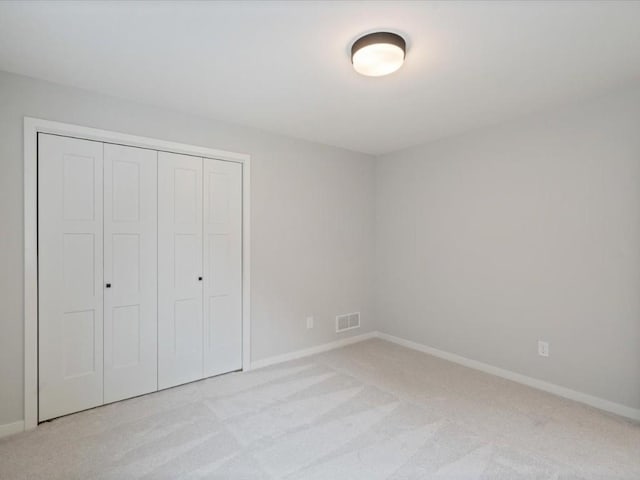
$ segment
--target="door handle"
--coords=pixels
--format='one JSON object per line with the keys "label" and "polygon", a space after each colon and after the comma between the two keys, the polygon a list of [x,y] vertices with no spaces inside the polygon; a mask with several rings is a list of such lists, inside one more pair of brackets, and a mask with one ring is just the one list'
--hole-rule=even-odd
{"label": "door handle", "polygon": [[202,275],[201,277],[200,275],[198,278],[198,281],[202,281],[203,279]]}
{"label": "door handle", "polygon": [[111,288],[111,283],[106,283],[105,287],[107,288]]}

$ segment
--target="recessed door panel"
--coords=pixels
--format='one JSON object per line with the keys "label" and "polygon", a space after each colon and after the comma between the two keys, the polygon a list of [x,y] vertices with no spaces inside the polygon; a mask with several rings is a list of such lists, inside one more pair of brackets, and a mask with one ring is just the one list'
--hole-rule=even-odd
{"label": "recessed door panel", "polygon": [[[142,183],[141,174],[141,168],[146,175],[150,173],[146,167],[130,157],[126,159],[120,159],[116,158],[111,164],[112,172],[112,220],[118,222],[135,222],[140,220],[141,188]],[[107,145],[106,150],[115,154],[121,154],[123,147],[112,145]],[[145,152],[144,156],[148,157],[150,162],[155,162],[158,160],[151,158],[158,156],[153,152]],[[130,153],[126,150],[129,156],[134,152],[142,155],[137,149]]]}
{"label": "recessed door panel", "polygon": [[64,349],[65,359],[64,378],[67,379],[88,375],[92,375],[96,373],[96,351],[94,339],[96,332],[96,319],[94,310],[86,310],[84,311],[68,312],[63,315],[63,323],[65,344]]}
{"label": "recessed door panel", "polygon": [[[201,198],[198,197],[198,192],[201,192],[201,176],[198,169],[188,168],[175,168],[173,175],[173,189],[174,223],[177,225],[193,225],[200,221],[199,217],[201,213]],[[187,157],[190,159],[196,157]]]}
{"label": "recessed door panel", "polygon": [[143,347],[142,328],[140,305],[131,305],[127,306],[114,307],[112,314],[112,320],[113,338],[119,340],[113,344],[112,365],[114,369],[119,369],[135,367],[139,366],[142,360]]}
{"label": "recessed door panel", "polygon": [[157,390],[157,152],[145,149],[109,144],[104,145],[104,227],[105,231],[104,250],[105,316],[104,387],[105,404]]}
{"label": "recessed door panel", "polygon": [[159,226],[158,244],[159,304],[158,319],[158,374],[159,388],[165,388],[199,379],[203,377],[202,269],[202,159],[190,156],[159,152],[158,171],[158,198]]}
{"label": "recessed door panel", "polygon": [[204,355],[204,376],[211,376],[242,369],[242,169],[241,164],[216,160],[204,159],[204,195],[205,199],[204,250],[205,259],[204,290],[204,332],[205,336]]}
{"label": "recessed door panel", "polygon": [[94,201],[96,193],[96,187],[102,187],[86,180],[94,178],[96,173],[96,163],[94,157],[71,153],[65,153],[63,156],[63,202],[64,220],[77,221],[91,221],[95,219],[96,210]]}
{"label": "recessed door panel", "polygon": [[[119,292],[124,292],[139,293],[141,289],[142,263],[144,253],[141,248],[141,244],[145,241],[144,235],[137,233],[112,233],[111,238],[111,248],[112,256],[111,263],[112,267],[111,282],[115,291],[116,285]],[[149,245],[144,245],[145,248],[149,248]],[[149,238],[147,242],[152,241]]]}
{"label": "recessed door panel", "polygon": [[231,240],[231,235],[224,233],[210,233],[208,236],[208,264],[211,277],[210,282],[207,282],[207,288],[209,295],[216,296],[230,295],[234,287],[234,276],[232,270],[232,258],[233,248],[230,244]]}
{"label": "recessed door panel", "polygon": [[201,266],[202,257],[201,250],[201,236],[200,232],[195,232],[191,233],[176,233],[174,236],[173,248],[174,268],[173,288],[178,292],[184,290],[187,297],[188,297],[196,284],[197,278],[194,276],[199,276],[202,269]]}
{"label": "recessed door panel", "polygon": [[89,232],[85,233],[62,233],[62,257],[64,261],[63,275],[65,305],[67,310],[75,310],[85,303],[86,299],[94,296],[101,286],[96,280],[96,269],[98,262],[96,258],[96,241],[99,241],[94,233]]}
{"label": "recessed door panel", "polygon": [[45,134],[38,135],[38,234],[39,342],[39,421],[94,407],[103,403],[103,193],[102,189],[103,169],[103,143]]}

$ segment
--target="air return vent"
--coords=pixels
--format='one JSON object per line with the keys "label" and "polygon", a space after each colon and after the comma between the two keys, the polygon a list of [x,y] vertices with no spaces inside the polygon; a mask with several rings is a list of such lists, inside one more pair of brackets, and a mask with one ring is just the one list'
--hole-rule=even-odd
{"label": "air return vent", "polygon": [[336,316],[336,333],[354,329],[360,327],[360,312],[347,314]]}

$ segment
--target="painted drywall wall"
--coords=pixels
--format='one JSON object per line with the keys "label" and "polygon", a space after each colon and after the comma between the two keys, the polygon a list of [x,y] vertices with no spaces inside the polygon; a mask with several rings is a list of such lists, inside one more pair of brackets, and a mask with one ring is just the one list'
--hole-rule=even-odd
{"label": "painted drywall wall", "polygon": [[[380,331],[639,409],[640,405],[640,89],[636,88],[565,108],[380,157],[376,168],[376,311]],[[544,359],[537,354],[538,339],[550,342],[550,356]]]}
{"label": "painted drywall wall", "polygon": [[[372,300],[374,216],[374,164],[370,156],[265,133],[166,110],[154,108],[6,73],[0,73],[0,271],[0,426],[23,419],[23,116],[30,116],[138,135],[252,154],[251,229],[252,253],[252,360],[259,360],[370,331],[373,322]],[[362,310],[362,329],[335,335],[335,314]],[[309,314],[315,317],[315,327],[307,331],[305,319]]]}
{"label": "painted drywall wall", "polygon": [[[640,88],[381,157],[374,165],[370,157],[167,110],[150,107],[0,72],[0,406],[0,426],[22,420],[23,398],[23,316],[22,117],[31,116],[252,154],[252,319],[253,359],[257,361],[375,329],[636,408],[640,407],[640,147]],[[333,331],[335,313],[362,310],[363,328],[337,336]],[[551,342],[551,355],[547,360],[537,356],[537,339]],[[315,315],[315,329],[306,331],[305,316]]]}

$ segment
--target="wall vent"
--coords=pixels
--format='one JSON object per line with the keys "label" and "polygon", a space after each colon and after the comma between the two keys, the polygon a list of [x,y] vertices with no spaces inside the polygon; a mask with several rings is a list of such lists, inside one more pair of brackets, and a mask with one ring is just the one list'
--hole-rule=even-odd
{"label": "wall vent", "polygon": [[336,318],[336,333],[354,329],[360,327],[360,312],[356,312],[354,313],[339,315]]}

